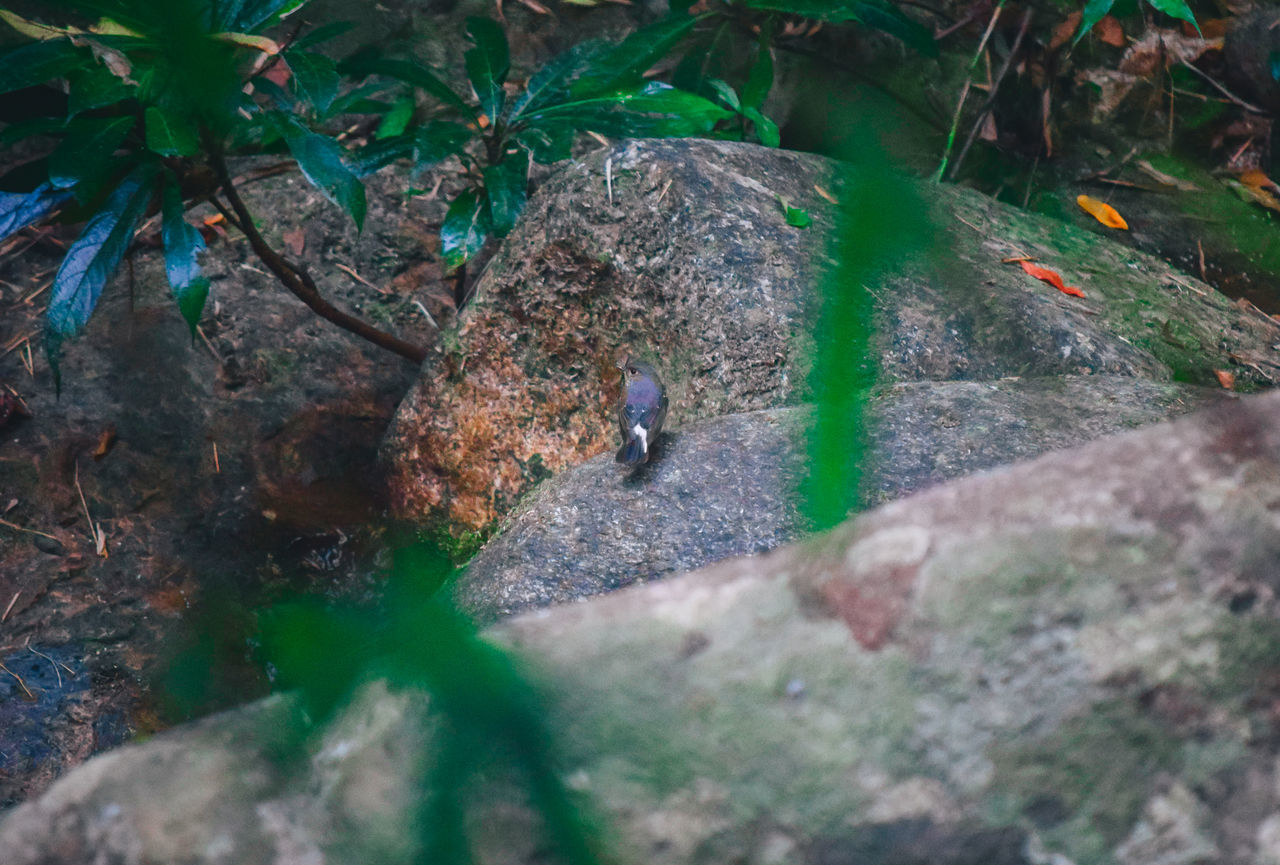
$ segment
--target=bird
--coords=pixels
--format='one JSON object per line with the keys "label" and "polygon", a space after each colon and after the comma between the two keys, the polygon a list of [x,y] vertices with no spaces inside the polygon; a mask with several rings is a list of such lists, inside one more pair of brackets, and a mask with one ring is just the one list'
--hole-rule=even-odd
{"label": "bird", "polygon": [[662,382],[653,367],[645,362],[628,357],[617,365],[623,375],[623,385],[618,404],[618,419],[623,443],[616,456],[616,462],[632,466],[646,463],[649,458],[652,444],[657,439],[668,410],[668,399]]}

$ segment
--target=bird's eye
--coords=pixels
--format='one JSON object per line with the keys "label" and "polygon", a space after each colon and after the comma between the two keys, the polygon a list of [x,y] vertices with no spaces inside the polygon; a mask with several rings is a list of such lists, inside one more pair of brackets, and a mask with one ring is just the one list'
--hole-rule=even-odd
{"label": "bird's eye", "polygon": [[638,370],[634,367],[628,367],[626,371],[630,375],[638,375]]}

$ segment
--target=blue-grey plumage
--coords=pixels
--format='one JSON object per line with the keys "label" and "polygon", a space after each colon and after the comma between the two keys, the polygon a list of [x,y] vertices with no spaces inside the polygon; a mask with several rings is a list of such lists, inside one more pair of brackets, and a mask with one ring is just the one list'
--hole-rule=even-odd
{"label": "blue-grey plumage", "polygon": [[668,410],[668,399],[663,385],[655,370],[647,363],[629,358],[619,365],[623,375],[623,386],[618,408],[618,419],[623,442],[615,461],[629,465],[638,465],[648,461],[653,444],[660,432]]}

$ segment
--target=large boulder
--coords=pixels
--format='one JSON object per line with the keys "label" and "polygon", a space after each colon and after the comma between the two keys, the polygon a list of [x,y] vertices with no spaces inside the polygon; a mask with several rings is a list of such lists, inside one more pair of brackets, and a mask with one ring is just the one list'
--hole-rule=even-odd
{"label": "large boulder", "polygon": [[617,388],[616,360],[628,350],[657,353],[670,388],[673,415],[685,420],[796,402],[805,382],[795,363],[807,343],[804,313],[825,247],[822,234],[787,226],[775,196],[818,210],[824,205],[812,184],[825,181],[830,168],[819,158],[723,142],[633,141],[573,162],[540,187],[518,225],[486,268],[457,330],[427,362],[391,427],[385,449],[393,504],[401,517],[446,517],[453,526],[484,528],[504,513],[537,481],[607,449],[613,441],[611,414]]}
{"label": "large boulder", "polygon": [[[562,775],[589,809],[603,816],[615,861],[656,863],[783,862],[1113,863],[1153,865],[1274,861],[1280,854],[1280,765],[1275,710],[1280,666],[1276,575],[1280,574],[1280,394],[1248,398],[1183,420],[1106,438],[1008,468],[964,478],[885,505],[801,545],[516,618],[486,632],[538,673]],[[99,861],[268,865],[409,861],[423,840],[418,772],[441,761],[438,706],[373,685],[333,723],[302,740],[289,732],[300,717],[291,701],[275,699],[94,758],[0,822],[0,848],[11,865]],[[546,862],[549,843],[517,775],[492,766],[468,788],[479,862]],[[487,723],[466,701],[466,725]]]}
{"label": "large boulder", "polygon": [[[670,387],[672,429],[703,418],[803,402],[811,345],[809,316],[817,286],[830,266],[826,245],[837,210],[821,195],[854,195],[832,161],[730,141],[629,141],[574,162],[539,187],[523,218],[477,282],[475,296],[400,408],[384,446],[393,506],[401,516],[481,529],[507,513],[536,482],[614,447],[615,358],[627,350],[650,350]],[[966,190],[921,184],[917,191],[931,212],[935,254],[905,263],[877,288],[875,351],[885,381],[993,380],[1099,374],[1217,387],[1216,369],[1233,371],[1240,386],[1271,381],[1280,369],[1276,325],[1160,261],[1068,225],[1030,215]],[[1032,255],[1086,291],[1084,300],[1058,293],[1005,260]],[[814,221],[809,230],[790,227],[778,203],[779,196],[808,210]],[[936,462],[955,461],[939,451]]]}

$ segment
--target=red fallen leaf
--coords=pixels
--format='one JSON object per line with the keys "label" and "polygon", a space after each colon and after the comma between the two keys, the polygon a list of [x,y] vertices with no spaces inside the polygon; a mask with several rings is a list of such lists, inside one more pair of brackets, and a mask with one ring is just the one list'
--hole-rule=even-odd
{"label": "red fallen leaf", "polygon": [[1022,259],[1019,264],[1026,273],[1053,286],[1062,292],[1072,296],[1084,298],[1085,296],[1081,289],[1071,286],[1067,286],[1059,274],[1050,269],[1042,267]]}
{"label": "red fallen leaf", "polygon": [[1232,372],[1224,370],[1213,370],[1217,378],[1221,387],[1228,390],[1234,390],[1235,377]]}

